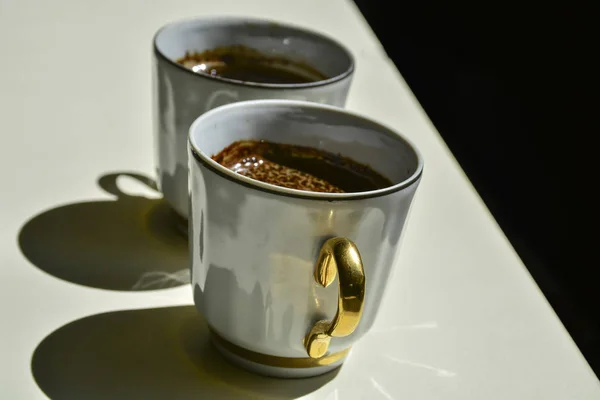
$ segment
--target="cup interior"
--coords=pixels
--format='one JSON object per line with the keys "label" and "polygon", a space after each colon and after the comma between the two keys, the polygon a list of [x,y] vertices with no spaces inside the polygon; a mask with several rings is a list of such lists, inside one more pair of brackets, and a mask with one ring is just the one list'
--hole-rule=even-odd
{"label": "cup interior", "polygon": [[[293,84],[280,84],[276,86],[308,86],[341,79],[353,71],[354,65],[352,56],[342,45],[332,39],[312,31],[268,21],[237,18],[212,18],[176,22],[165,26],[159,30],[154,39],[155,48],[158,53],[174,63],[188,52],[201,52],[214,49],[219,47],[240,45],[255,49],[267,56],[282,57],[294,62],[304,63],[316,69],[328,78],[317,82]],[[230,80],[226,78],[219,79]]]}
{"label": "cup interior", "polygon": [[[269,186],[271,190],[294,193],[301,192],[305,197],[345,197],[373,195],[385,193],[407,186],[418,179],[422,171],[423,163],[419,153],[409,142],[393,131],[371,120],[336,107],[305,102],[284,100],[256,100],[222,106],[199,117],[191,126],[189,139],[192,150],[203,162],[236,179],[258,186]],[[344,194],[307,192],[284,188],[256,181],[235,173],[215,162],[210,157],[218,153],[230,144],[240,140],[263,140],[278,143],[306,146],[342,155],[369,166],[389,179],[393,185],[376,191]]]}

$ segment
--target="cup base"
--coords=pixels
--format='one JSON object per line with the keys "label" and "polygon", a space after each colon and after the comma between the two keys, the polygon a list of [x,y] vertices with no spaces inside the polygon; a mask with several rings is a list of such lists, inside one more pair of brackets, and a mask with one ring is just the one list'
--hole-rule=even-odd
{"label": "cup base", "polygon": [[350,349],[327,355],[321,359],[301,358],[288,358],[275,356],[254,352],[238,346],[226,340],[211,330],[211,340],[214,346],[225,359],[231,363],[246,370],[265,376],[279,378],[306,378],[321,375],[340,367],[346,359]]}

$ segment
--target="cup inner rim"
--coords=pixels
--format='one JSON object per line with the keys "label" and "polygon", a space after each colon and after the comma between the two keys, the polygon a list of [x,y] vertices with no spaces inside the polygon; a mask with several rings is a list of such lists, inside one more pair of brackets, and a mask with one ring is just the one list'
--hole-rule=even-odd
{"label": "cup inner rim", "polygon": [[[304,101],[269,99],[267,100],[252,100],[233,103],[218,107],[203,114],[194,121],[190,127],[188,136],[189,150],[193,158],[222,177],[237,183],[254,189],[284,196],[308,199],[331,201],[355,200],[368,198],[379,197],[404,189],[418,182],[422,174],[423,168],[423,159],[420,153],[412,143],[403,136],[391,129],[363,115],[333,106]],[[197,146],[194,134],[198,127],[217,114],[224,113],[237,108],[251,107],[257,109],[270,106],[295,107],[306,109],[317,109],[340,114],[361,119],[376,128],[380,133],[403,141],[408,148],[414,153],[417,161],[417,166],[411,175],[402,181],[387,187],[380,189],[363,192],[338,193],[314,192],[283,187],[263,182],[237,173],[219,164]]]}
{"label": "cup inner rim", "polygon": [[[342,80],[352,75],[355,68],[355,62],[354,57],[350,51],[338,41],[324,34],[302,27],[291,24],[277,22],[266,19],[235,17],[222,17],[212,18],[209,17],[205,18],[185,19],[166,24],[159,29],[154,36],[153,41],[153,48],[156,56],[179,69],[202,79],[212,80],[239,86],[274,89],[305,89],[329,85]],[[191,24],[202,24],[214,24],[249,25],[276,26],[287,31],[309,38],[327,42],[340,49],[345,55],[349,62],[348,67],[341,73],[329,78],[312,82],[300,83],[272,83],[245,81],[235,79],[195,72],[185,67],[163,53],[160,49],[157,42],[159,38],[165,31],[178,25]]]}

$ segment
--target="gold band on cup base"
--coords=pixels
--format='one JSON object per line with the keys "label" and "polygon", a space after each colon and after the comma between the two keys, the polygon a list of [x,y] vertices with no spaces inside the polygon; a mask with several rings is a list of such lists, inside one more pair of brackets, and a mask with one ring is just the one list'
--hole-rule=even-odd
{"label": "gold band on cup base", "polygon": [[312,368],[330,365],[343,359],[348,353],[350,348],[335,353],[331,353],[317,359],[313,358],[291,358],[274,356],[255,352],[238,346],[228,341],[217,334],[214,330],[210,329],[212,339],[221,347],[237,356],[252,362],[272,367],[285,368]]}

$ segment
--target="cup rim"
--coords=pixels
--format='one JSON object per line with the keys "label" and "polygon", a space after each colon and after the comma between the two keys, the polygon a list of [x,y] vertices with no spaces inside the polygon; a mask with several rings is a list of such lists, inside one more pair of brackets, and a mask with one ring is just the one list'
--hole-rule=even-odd
{"label": "cup rim", "polygon": [[[188,135],[188,143],[189,151],[195,160],[202,163],[209,169],[224,178],[247,187],[269,193],[291,197],[306,199],[331,201],[342,201],[381,197],[409,187],[419,181],[423,171],[423,158],[412,142],[396,131],[368,117],[352,111],[333,106],[305,101],[276,99],[260,99],[232,103],[215,108],[199,116],[190,127]],[[326,110],[329,112],[341,114],[359,119],[371,125],[381,133],[403,141],[415,155],[417,160],[417,165],[413,173],[407,178],[396,184],[380,189],[363,192],[337,193],[314,192],[288,188],[267,183],[241,175],[223,166],[215,161],[198,147],[193,139],[193,132],[197,130],[197,127],[216,114],[225,113],[237,108],[261,108],[270,106],[293,107],[308,109]]]}
{"label": "cup rim", "polygon": [[[329,85],[343,80],[351,76],[355,69],[355,59],[351,51],[337,40],[327,35],[298,25],[266,19],[258,18],[251,18],[239,16],[222,16],[218,17],[203,17],[182,19],[168,23],[159,28],[153,38],[153,49],[156,56],[171,65],[187,73],[200,78],[233,85],[238,86],[269,89],[284,89],[289,90],[314,88]],[[273,25],[278,26],[290,31],[294,31],[300,34],[311,36],[329,42],[343,51],[350,62],[347,69],[342,73],[326,79],[313,82],[301,83],[271,83],[244,81],[212,75],[197,73],[185,67],[168,57],[158,48],[157,41],[161,33],[167,29],[174,26],[193,22],[198,23],[216,22],[227,23]]]}

